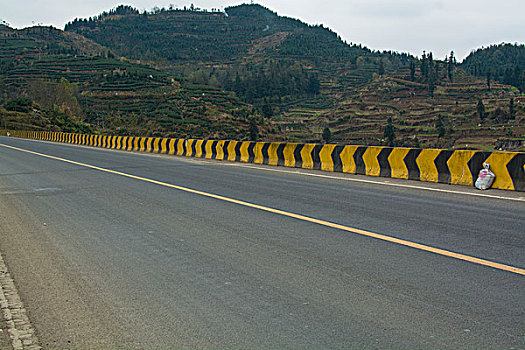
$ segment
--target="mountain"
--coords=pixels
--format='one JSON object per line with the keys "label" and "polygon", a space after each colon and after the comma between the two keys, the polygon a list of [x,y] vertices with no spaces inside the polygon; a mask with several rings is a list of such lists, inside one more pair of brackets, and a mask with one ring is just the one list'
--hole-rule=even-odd
{"label": "mountain", "polygon": [[[390,144],[420,147],[495,148],[498,139],[522,140],[525,134],[525,108],[516,84],[493,77],[489,85],[484,74],[475,74],[472,67],[498,66],[486,55],[477,55],[477,63],[470,57],[459,65],[452,56],[443,61],[434,60],[430,52],[419,58],[403,53],[372,51],[363,46],[344,42],[336,33],[321,25],[312,26],[291,18],[282,17],[259,4],[228,7],[224,12],[185,8],[156,9],[142,12],[123,5],[90,19],[77,19],[67,24],[64,31],[39,27],[18,31],[6,28],[0,39],[0,71],[2,102],[11,122],[25,113],[24,100],[16,101],[18,97],[29,97],[34,101],[32,107],[49,116],[57,111],[98,132],[186,137],[277,140],[300,142],[320,142],[324,139],[339,143],[378,145]],[[64,91],[59,102],[46,100],[46,94],[37,91]],[[394,126],[395,139],[386,138],[385,128],[388,122]],[[40,127],[58,127],[63,118],[49,119],[49,124]],[[27,112],[25,125],[32,124]]]}

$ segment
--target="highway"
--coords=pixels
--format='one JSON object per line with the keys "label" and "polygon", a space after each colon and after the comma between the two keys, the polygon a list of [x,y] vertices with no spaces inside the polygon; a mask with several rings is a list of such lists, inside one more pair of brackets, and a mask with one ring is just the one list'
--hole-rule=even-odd
{"label": "highway", "polygon": [[491,190],[482,192],[466,187],[423,183],[168,156],[115,151],[78,146],[0,137],[0,250],[43,348],[114,348],[395,349],[525,349],[525,193]]}

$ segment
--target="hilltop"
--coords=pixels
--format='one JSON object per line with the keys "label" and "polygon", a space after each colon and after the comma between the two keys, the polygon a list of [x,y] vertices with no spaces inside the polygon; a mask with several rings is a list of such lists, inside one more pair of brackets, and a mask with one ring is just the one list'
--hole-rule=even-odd
{"label": "hilltop", "polygon": [[492,45],[488,47],[475,50],[461,63],[461,67],[472,75],[490,80],[497,81],[505,84],[514,86],[522,91],[525,91],[525,45],[504,43],[496,45]]}
{"label": "hilltop", "polygon": [[75,32],[113,49],[121,55],[135,59],[146,59],[189,62],[222,62],[241,61],[245,58],[257,56],[262,57],[290,57],[323,58],[331,61],[346,60],[354,61],[361,55],[371,53],[368,49],[344,43],[335,33],[321,26],[311,26],[294,19],[279,16],[274,12],[260,5],[254,4],[229,7],[223,12],[208,12],[193,8],[185,9],[161,9],[142,13],[131,7],[122,5],[109,12],[105,12],[95,18],[81,20],[77,19],[65,25],[65,32]]}
{"label": "hilltop", "polygon": [[[185,8],[156,9],[150,12],[142,12],[123,5],[94,18],[74,20],[66,25],[65,31],[52,30],[55,40],[39,28],[13,32],[26,43],[13,43],[12,36],[6,36],[1,48],[2,55],[20,44],[23,58],[14,69],[3,69],[9,62],[0,60],[0,73],[10,87],[20,83],[17,90],[30,95],[29,81],[45,72],[40,78],[57,83],[64,77],[78,92],[77,99],[82,113],[77,119],[101,132],[142,134],[184,137],[254,139],[319,142],[324,139],[334,142],[360,144],[389,144],[428,147],[494,148],[498,139],[523,140],[525,112],[520,92],[522,71],[523,45],[503,45],[497,47],[498,54],[488,54],[492,47],[474,52],[460,65],[452,55],[444,61],[434,60],[430,52],[419,59],[404,53],[372,51],[363,46],[344,42],[337,34],[321,25],[312,26],[291,18],[283,17],[261,5],[245,5],[226,8],[224,12]],[[501,64],[501,55],[512,60],[502,72],[494,70],[491,82],[486,79],[487,67]],[[390,118],[396,137],[391,141],[384,132]],[[513,81],[508,79],[511,65]],[[39,52],[31,58],[31,51]]]}

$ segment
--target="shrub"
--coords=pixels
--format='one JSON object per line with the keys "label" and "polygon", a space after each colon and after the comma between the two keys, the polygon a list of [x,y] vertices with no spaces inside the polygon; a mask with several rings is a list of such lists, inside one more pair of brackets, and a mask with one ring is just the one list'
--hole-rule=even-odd
{"label": "shrub", "polygon": [[32,104],[32,100],[28,98],[15,98],[17,99],[12,99],[5,103],[5,109],[10,111],[25,112],[29,112],[29,110]]}

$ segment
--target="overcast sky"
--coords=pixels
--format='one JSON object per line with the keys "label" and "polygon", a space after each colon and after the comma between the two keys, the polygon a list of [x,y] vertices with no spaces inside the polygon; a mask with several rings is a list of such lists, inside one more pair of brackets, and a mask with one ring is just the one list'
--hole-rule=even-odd
{"label": "overcast sky", "polygon": [[[282,15],[299,19],[310,24],[322,24],[332,29],[348,42],[360,43],[372,49],[408,52],[418,56],[425,50],[434,53],[434,57],[442,59],[453,49],[460,61],[473,49],[503,42],[525,43],[525,0],[259,0],[254,1]],[[193,4],[197,7],[209,9],[226,7],[247,2],[250,0],[196,0],[192,1],[170,0],[0,0],[0,19],[7,22],[11,27],[22,28],[38,24],[49,25],[62,29],[67,22],[76,18],[84,18],[97,15],[121,4],[131,5],[141,10],[156,7],[167,7],[172,4],[179,8]]]}

